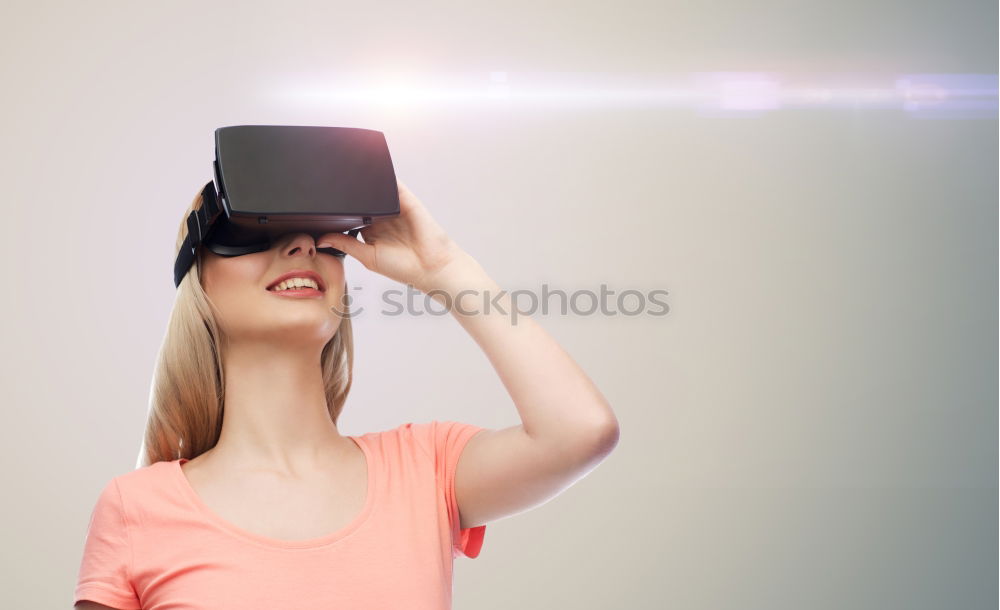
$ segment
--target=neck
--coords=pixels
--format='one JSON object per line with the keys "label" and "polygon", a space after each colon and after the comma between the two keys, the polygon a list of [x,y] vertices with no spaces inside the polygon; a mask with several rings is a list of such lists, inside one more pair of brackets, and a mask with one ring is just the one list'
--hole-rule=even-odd
{"label": "neck", "polygon": [[351,441],[341,436],[328,410],[320,362],[321,346],[285,343],[247,341],[226,347],[223,358],[225,387],[223,425],[219,441],[212,451],[214,459],[222,459],[241,468],[262,468],[293,472],[311,468]]}

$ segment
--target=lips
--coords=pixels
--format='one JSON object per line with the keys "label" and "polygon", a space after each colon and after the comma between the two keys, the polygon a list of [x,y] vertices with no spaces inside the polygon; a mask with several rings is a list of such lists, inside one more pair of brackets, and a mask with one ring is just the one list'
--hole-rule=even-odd
{"label": "lips", "polygon": [[298,270],[292,270],[281,275],[276,278],[267,286],[267,290],[271,290],[280,283],[286,280],[297,277],[312,279],[317,282],[320,292],[325,292],[326,286],[321,276],[316,272],[309,270],[300,269]]}

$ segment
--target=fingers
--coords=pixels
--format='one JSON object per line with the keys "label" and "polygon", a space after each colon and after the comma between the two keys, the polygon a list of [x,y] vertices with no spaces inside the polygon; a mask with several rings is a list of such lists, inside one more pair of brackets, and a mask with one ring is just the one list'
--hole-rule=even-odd
{"label": "fingers", "polygon": [[316,244],[317,248],[331,247],[342,251],[358,260],[367,268],[371,269],[374,261],[374,245],[364,243],[354,237],[339,233],[329,233],[320,237]]}
{"label": "fingers", "polygon": [[414,211],[421,206],[419,200],[413,192],[409,190],[403,182],[397,179],[397,183],[399,195],[400,209],[403,213]]}

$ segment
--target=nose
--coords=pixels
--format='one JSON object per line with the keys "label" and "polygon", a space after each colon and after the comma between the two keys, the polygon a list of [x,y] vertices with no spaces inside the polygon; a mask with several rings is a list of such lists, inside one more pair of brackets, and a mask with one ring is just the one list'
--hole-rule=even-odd
{"label": "nose", "polygon": [[309,233],[297,233],[290,235],[284,237],[284,242],[280,247],[280,254],[283,256],[294,256],[305,255],[310,258],[315,257],[316,251],[315,240]]}

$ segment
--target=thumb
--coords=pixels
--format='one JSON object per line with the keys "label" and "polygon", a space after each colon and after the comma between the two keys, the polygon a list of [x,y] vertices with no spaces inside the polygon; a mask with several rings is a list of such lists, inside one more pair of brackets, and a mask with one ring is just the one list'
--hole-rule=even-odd
{"label": "thumb", "polygon": [[374,258],[374,245],[366,244],[354,237],[340,233],[330,233],[322,236],[317,242],[317,248],[334,248],[340,250],[357,259],[367,268],[371,268]]}

